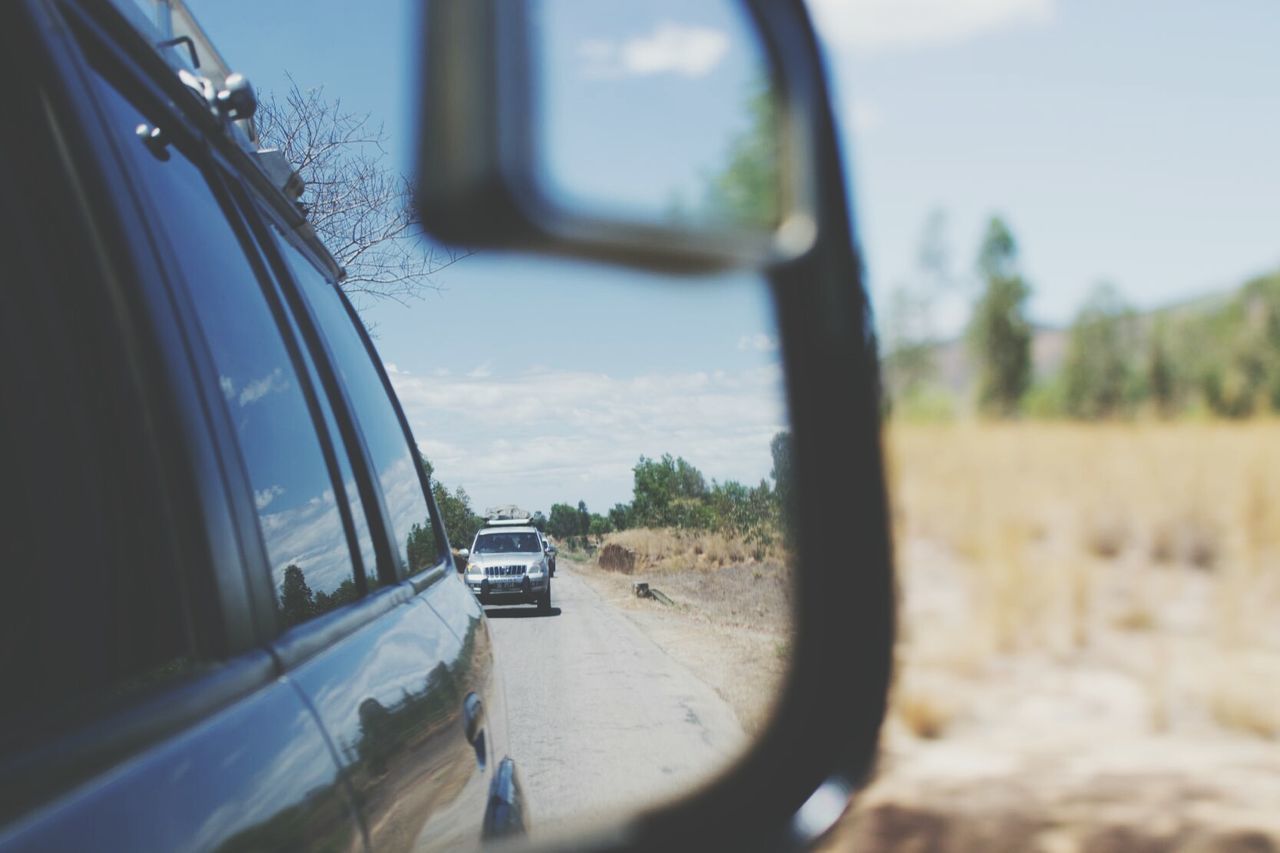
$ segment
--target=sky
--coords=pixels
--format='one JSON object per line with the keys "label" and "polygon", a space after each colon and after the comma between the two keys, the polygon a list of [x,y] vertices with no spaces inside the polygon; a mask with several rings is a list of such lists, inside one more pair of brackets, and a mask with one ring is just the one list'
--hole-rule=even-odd
{"label": "sky", "polygon": [[[1034,321],[1065,325],[1093,287],[1106,280],[1142,309],[1233,287],[1249,276],[1280,266],[1280,50],[1280,11],[1271,0],[810,0],[829,68],[852,204],[872,301],[881,317],[895,287],[920,281],[918,251],[925,221],[940,210],[952,285],[937,297],[929,324],[939,337],[959,333],[973,297],[973,258],[987,219],[1001,215],[1018,238]],[[596,512],[631,497],[631,468],[640,456],[682,455],[711,478],[755,483],[770,474],[769,438],[786,424],[773,320],[763,283],[754,272],[678,280],[587,263],[484,251],[440,271],[422,300],[363,305],[416,437],[445,485],[465,487],[477,508],[512,503],[546,511],[552,503],[585,501]],[[649,204],[699,176],[735,128],[756,54],[728,2],[544,2],[555,49],[546,57],[562,108],[546,142],[565,184]],[[406,0],[354,4],[327,0],[188,0],[226,60],[263,92],[285,90],[288,75],[385,124],[389,165],[408,174],[413,165],[414,6]],[[626,96],[588,98],[574,83],[610,84]]]}

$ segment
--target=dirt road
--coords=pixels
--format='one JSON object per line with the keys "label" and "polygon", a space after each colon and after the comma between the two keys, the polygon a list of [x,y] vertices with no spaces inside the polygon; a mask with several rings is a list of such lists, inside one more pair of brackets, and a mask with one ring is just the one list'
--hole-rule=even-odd
{"label": "dirt road", "polygon": [[563,559],[552,585],[552,612],[546,616],[527,606],[486,608],[506,683],[512,754],[520,767],[534,833],[553,831],[569,822],[601,816],[620,806],[637,806],[683,790],[699,778],[722,767],[744,743],[744,734],[731,708],[708,686],[660,649],[629,618],[594,592]]}

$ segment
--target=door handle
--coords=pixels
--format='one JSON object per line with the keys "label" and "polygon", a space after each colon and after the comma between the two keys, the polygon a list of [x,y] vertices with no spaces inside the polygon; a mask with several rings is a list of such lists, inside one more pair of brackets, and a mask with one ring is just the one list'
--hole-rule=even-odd
{"label": "door handle", "polygon": [[469,743],[475,744],[483,729],[484,711],[482,701],[476,693],[472,692],[465,697],[463,705],[463,715],[465,734]]}

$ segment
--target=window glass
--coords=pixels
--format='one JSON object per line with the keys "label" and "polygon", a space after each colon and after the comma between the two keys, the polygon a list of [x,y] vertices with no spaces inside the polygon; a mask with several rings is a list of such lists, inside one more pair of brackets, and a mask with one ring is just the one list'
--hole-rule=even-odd
{"label": "window glass", "polygon": [[337,372],[346,389],[380,484],[396,539],[396,552],[411,574],[438,563],[440,555],[414,458],[415,449],[410,445],[370,354],[339,292],[293,247],[281,241],[281,250],[314,313],[315,319],[331,349]]}
{"label": "window glass", "polygon": [[[168,524],[154,448],[142,426],[144,409],[110,292],[104,284],[57,146],[44,136],[37,92],[18,85],[0,136],[0,256],[5,262],[6,300],[0,315],[0,464],[5,492],[4,511],[0,513],[0,562],[5,578],[0,617],[0,756],[31,748],[43,736],[196,672],[197,620],[189,618],[174,541]],[[25,794],[1,784],[0,823],[4,823]]]}
{"label": "window glass", "polygon": [[[154,124],[112,87],[99,79],[97,84],[110,121],[159,215],[154,224],[165,232],[183,276],[218,374],[217,379],[239,442],[265,544],[282,624],[293,625],[359,597],[351,556],[330,475],[299,378],[259,280],[206,177],[174,141],[146,144],[135,135],[135,127]],[[165,127],[160,127],[161,140],[168,139]]]}
{"label": "window glass", "polygon": [[[323,393],[318,393],[317,403],[323,417],[326,430],[333,444],[340,477],[352,520],[357,549],[365,576],[367,590],[379,586],[376,554],[366,512],[362,504],[349,457],[340,440],[340,433],[331,403]],[[319,390],[323,387],[313,362],[309,359],[305,359],[308,378],[313,388]],[[298,328],[291,318],[290,325],[296,340],[303,340]]]}
{"label": "window glass", "polygon": [[539,553],[542,549],[537,534],[528,532],[503,532],[482,534],[477,537],[474,550],[475,554],[492,553]]}

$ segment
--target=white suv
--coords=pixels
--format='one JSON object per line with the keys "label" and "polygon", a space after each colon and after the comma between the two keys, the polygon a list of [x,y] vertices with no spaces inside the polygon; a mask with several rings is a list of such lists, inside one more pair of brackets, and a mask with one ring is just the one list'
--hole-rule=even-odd
{"label": "white suv", "polygon": [[540,611],[549,611],[551,606],[551,586],[550,569],[540,533],[527,519],[503,519],[489,521],[477,534],[467,555],[468,561],[464,576],[467,586],[485,604],[529,603],[537,605]]}

